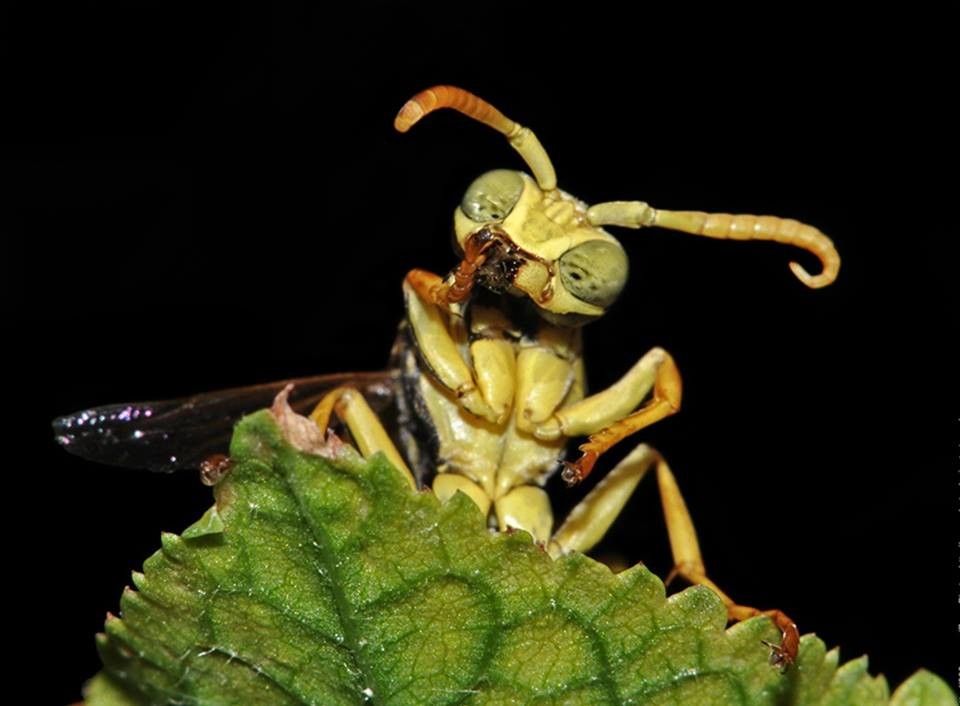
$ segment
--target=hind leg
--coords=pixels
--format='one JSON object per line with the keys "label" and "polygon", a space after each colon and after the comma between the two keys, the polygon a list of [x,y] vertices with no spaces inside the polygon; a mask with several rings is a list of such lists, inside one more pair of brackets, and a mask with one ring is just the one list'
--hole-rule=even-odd
{"label": "hind leg", "polygon": [[765,615],[771,618],[781,632],[780,645],[771,645],[771,664],[786,667],[796,659],[799,643],[799,634],[793,621],[780,610],[762,610],[738,604],[717,587],[707,576],[693,522],[674,476],[667,463],[657,451],[645,444],[640,444],[610,472],[571,512],[563,524],[554,535],[549,547],[550,553],[555,556],[574,551],[588,551],[600,541],[621,511],[639,483],[651,468],[655,468],[674,564],[666,583],[679,576],[694,584],[707,586],[717,594],[726,606],[729,620],[738,621],[758,615]]}

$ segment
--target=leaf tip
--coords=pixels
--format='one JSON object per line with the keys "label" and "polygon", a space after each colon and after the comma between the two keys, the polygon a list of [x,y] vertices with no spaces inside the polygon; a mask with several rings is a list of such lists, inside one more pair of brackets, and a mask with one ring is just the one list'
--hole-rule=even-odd
{"label": "leaf tip", "polygon": [[946,682],[936,675],[924,669],[919,669],[907,679],[896,689],[891,698],[890,706],[955,706],[958,702],[956,695]]}

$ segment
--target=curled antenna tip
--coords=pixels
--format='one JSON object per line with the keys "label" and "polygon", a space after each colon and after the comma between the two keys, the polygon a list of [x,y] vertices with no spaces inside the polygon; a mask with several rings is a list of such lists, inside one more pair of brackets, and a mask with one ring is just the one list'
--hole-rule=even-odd
{"label": "curled antenna tip", "polygon": [[394,126],[396,130],[402,133],[406,132],[425,115],[424,110],[420,103],[413,98],[405,103],[398,113],[394,121]]}
{"label": "curled antenna tip", "polygon": [[790,262],[789,266],[794,275],[804,284],[811,289],[818,289],[830,285],[836,278],[836,271],[825,270],[817,275],[810,275],[803,266],[796,262]]}

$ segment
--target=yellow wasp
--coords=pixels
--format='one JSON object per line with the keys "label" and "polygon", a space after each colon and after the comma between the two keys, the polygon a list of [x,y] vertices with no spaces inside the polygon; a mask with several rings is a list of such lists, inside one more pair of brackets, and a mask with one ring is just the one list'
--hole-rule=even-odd
{"label": "yellow wasp", "polygon": [[[792,272],[808,287],[825,287],[836,278],[840,261],[831,241],[815,228],[791,219],[656,209],[641,201],[615,201],[589,205],[558,188],[553,165],[533,131],[512,121],[483,100],[457,87],[435,86],[412,97],[399,112],[394,126],[403,133],[432,111],[449,107],[502,133],[533,173],[502,169],[486,173],[471,183],[454,215],[455,245],[461,262],[445,277],[419,269],[408,272],[403,283],[406,313],[388,371],[324,376],[206,394],[183,400],[106,406],[65,416],[53,422],[58,439],[69,451],[104,462],[163,470],[198,465],[201,458],[222,447],[234,420],[294,383],[291,401],[309,414],[322,432],[337,423],[364,455],[382,452],[415,486],[429,482],[441,502],[461,491],[473,500],[494,528],[526,531],[553,556],[590,550],[604,535],[648,470],[656,471],[675,567],[670,574],[712,588],[726,604],[731,621],[762,614],[771,617],[783,634],[780,645],[772,645],[771,663],[787,666],[797,656],[798,632],[792,621],[779,610],[762,611],[735,603],[707,577],[692,520],[669,466],[658,452],[642,442],[611,470],[556,529],[544,482],[562,466],[562,478],[572,486],[587,476],[604,453],[625,438],[679,410],[682,396],[681,376],[671,355],[660,347],[646,352],[613,386],[587,395],[581,344],[582,326],[602,316],[618,297],[628,278],[628,260],[622,246],[603,226],[638,228],[654,226],[717,238],[774,240],[806,249],[821,259],[822,271],[814,276],[792,261]],[[568,438],[587,437],[575,462],[563,462]]]}

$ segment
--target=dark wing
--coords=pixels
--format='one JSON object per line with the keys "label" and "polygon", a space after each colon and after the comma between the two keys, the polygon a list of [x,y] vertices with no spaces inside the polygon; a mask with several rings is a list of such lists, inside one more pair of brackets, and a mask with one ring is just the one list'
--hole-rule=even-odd
{"label": "dark wing", "polygon": [[[302,414],[309,413],[327,391],[342,385],[352,385],[362,392],[375,411],[387,417],[395,407],[399,380],[399,371],[387,370],[375,372],[323,375],[218,391],[172,400],[108,405],[81,411],[58,418],[52,422],[56,440],[70,453],[103,464],[165,472],[186,468],[196,469],[204,459],[215,453],[226,453],[234,425],[242,416],[270,405],[277,393],[289,384],[295,385],[288,399],[294,410]],[[391,419],[385,419],[389,430]]]}

